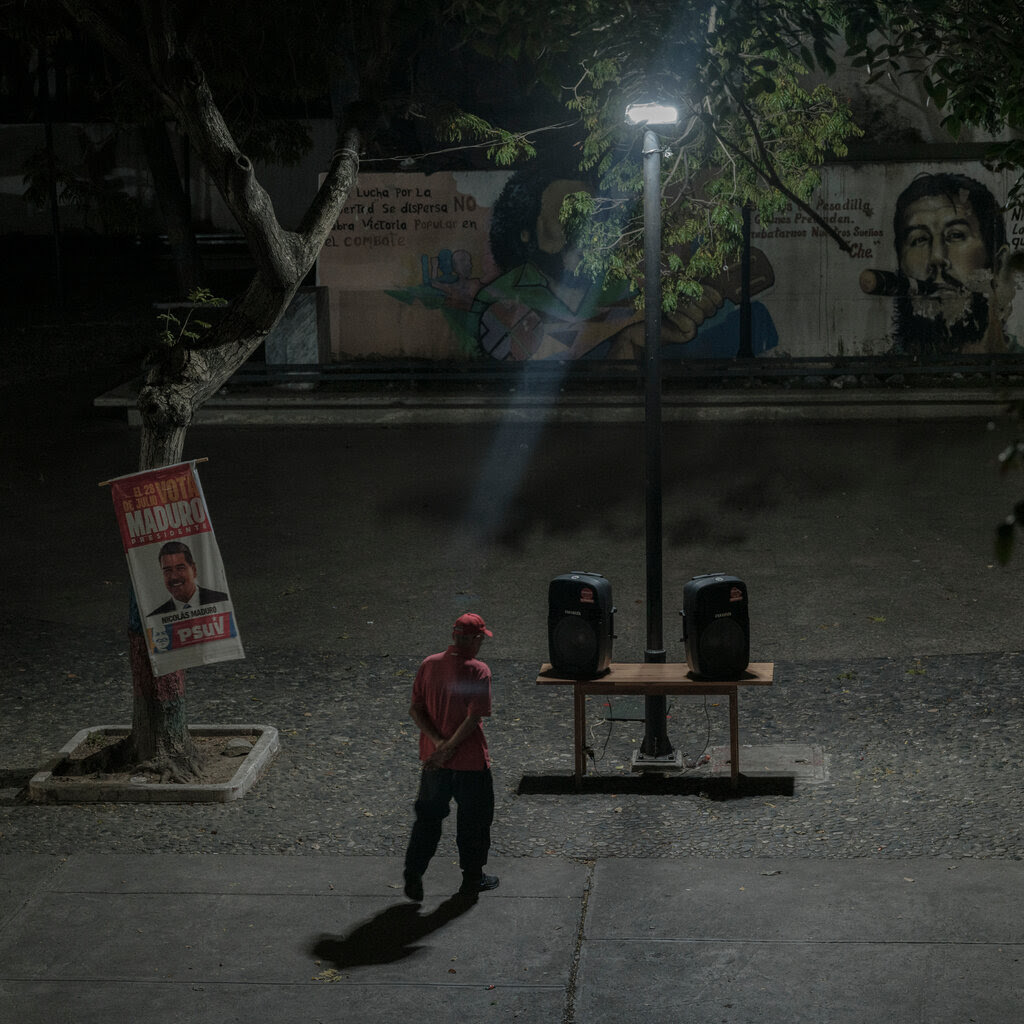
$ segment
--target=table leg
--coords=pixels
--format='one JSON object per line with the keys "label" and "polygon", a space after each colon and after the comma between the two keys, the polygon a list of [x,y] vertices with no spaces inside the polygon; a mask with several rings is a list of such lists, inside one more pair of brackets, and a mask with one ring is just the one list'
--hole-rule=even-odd
{"label": "table leg", "polygon": [[739,782],[739,747],[738,702],[738,688],[733,688],[729,695],[730,701],[729,709],[730,713],[730,753],[731,783],[733,789],[738,788]]}
{"label": "table leg", "polygon": [[585,696],[579,685],[574,685],[574,779],[576,788],[580,788],[585,769],[584,737],[585,731]]}

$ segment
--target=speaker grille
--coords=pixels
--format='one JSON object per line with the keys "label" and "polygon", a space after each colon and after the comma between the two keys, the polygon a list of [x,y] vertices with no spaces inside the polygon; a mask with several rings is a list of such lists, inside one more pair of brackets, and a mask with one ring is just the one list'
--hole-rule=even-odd
{"label": "speaker grille", "polygon": [[746,669],[748,662],[747,638],[743,629],[734,619],[726,618],[714,621],[700,634],[700,661],[708,674],[726,677],[739,673]]}
{"label": "speaker grille", "polygon": [[557,651],[558,667],[569,674],[588,674],[594,670],[598,660],[598,648],[597,623],[574,616],[566,616],[554,625],[551,635],[551,646]]}
{"label": "speaker grille", "polygon": [[601,574],[588,572],[575,572],[558,576],[550,582],[549,591],[548,633],[551,665],[555,671],[567,677],[590,678],[603,674],[611,664],[614,609],[611,602],[611,585]]}
{"label": "speaker grille", "polygon": [[746,585],[740,578],[722,573],[710,573],[693,577],[684,587],[683,598],[684,634],[687,662],[694,673],[705,678],[714,679],[734,678],[745,670],[749,662],[749,621]]}

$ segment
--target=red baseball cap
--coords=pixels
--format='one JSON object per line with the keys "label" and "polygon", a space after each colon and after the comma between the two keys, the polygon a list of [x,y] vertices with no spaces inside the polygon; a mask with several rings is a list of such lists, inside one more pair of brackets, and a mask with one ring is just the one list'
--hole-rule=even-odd
{"label": "red baseball cap", "polygon": [[491,638],[494,634],[488,629],[482,617],[474,613],[465,613],[456,620],[453,628],[453,632],[461,635],[468,636],[484,635]]}

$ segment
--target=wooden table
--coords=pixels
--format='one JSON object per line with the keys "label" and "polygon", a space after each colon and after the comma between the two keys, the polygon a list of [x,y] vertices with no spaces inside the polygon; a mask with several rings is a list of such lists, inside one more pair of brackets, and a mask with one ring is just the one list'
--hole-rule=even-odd
{"label": "wooden table", "polygon": [[751,663],[745,671],[735,679],[711,680],[695,677],[686,664],[664,663],[613,663],[608,672],[598,677],[588,679],[568,678],[554,673],[550,664],[543,664],[536,680],[537,685],[573,686],[574,695],[574,747],[575,755],[574,778],[578,789],[585,771],[585,699],[588,695],[649,696],[690,694],[695,695],[720,695],[729,697],[730,719],[730,761],[732,786],[737,788],[739,779],[738,687],[753,685],[767,686],[773,683],[774,663]]}

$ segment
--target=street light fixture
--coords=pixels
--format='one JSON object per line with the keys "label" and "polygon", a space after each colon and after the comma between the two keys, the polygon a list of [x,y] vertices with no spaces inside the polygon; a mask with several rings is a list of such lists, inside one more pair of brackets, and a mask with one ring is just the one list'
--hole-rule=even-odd
{"label": "street light fixture", "polygon": [[629,105],[626,110],[626,121],[630,126],[665,127],[675,125],[679,119],[679,113],[676,107],[655,102],[635,104]]}
{"label": "street light fixture", "polygon": [[[662,454],[661,399],[662,383],[661,336],[661,146],[656,129],[676,125],[679,116],[676,108],[660,103],[631,104],[626,111],[627,124],[643,127],[644,252],[645,356],[645,439],[646,461],[645,499],[646,510],[647,630],[646,663],[665,663],[666,657],[663,641],[662,501]],[[665,696],[645,696],[645,734],[643,742],[633,759],[633,768],[677,768],[682,766],[681,754],[673,749],[667,734],[667,704]]]}

